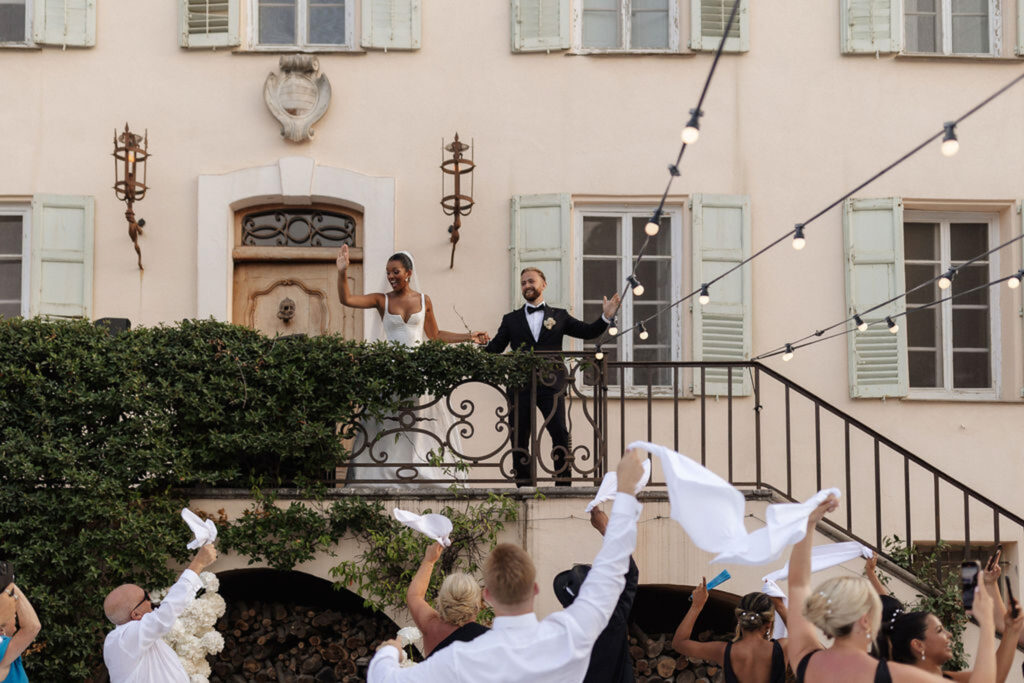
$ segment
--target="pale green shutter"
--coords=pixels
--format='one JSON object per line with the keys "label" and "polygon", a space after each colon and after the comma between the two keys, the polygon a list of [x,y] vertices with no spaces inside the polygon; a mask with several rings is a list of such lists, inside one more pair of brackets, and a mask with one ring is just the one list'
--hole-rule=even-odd
{"label": "pale green shutter", "polygon": [[32,201],[33,215],[31,248],[32,254],[30,304],[30,315],[69,318],[90,318],[92,305],[93,256],[93,234],[94,198],[89,196],[36,195]]}
{"label": "pale green shutter", "polygon": [[362,32],[361,43],[364,48],[399,49],[419,49],[421,44],[421,0],[362,0]]}
{"label": "pale green shutter", "polygon": [[[691,0],[691,30],[690,49],[695,50],[712,51],[717,50],[734,4],[735,0]],[[722,51],[731,52],[745,52],[749,50],[749,0],[741,0],[731,32]]]}
{"label": "pale green shutter", "polygon": [[861,53],[874,54],[899,52],[902,48],[902,0],[840,0],[841,10],[841,48],[843,53]]}
{"label": "pale green shutter", "polygon": [[[749,359],[751,347],[751,287],[749,266],[744,266],[727,275],[709,288],[710,302],[702,306],[695,297],[691,300],[694,360],[715,361],[741,361]],[[696,289],[732,268],[750,255],[751,231],[749,198],[745,196],[695,194],[691,200],[693,247],[693,288]],[[724,369],[707,369],[705,376],[705,386],[707,395],[726,395],[728,391],[728,371]],[[749,395],[750,388],[746,370],[733,369],[732,395]],[[694,393],[700,393],[700,374],[694,372]]]}
{"label": "pale green shutter", "polygon": [[844,201],[843,223],[846,279],[847,317],[857,314],[871,326],[865,332],[853,331],[847,334],[850,390],[851,397],[897,397],[906,395],[908,387],[906,319],[902,316],[893,320],[900,326],[897,334],[890,333],[884,318],[905,312],[905,299],[901,296],[891,303],[869,313],[864,311],[905,292],[902,203],[899,198],[851,199]]}
{"label": "pale green shutter", "polygon": [[87,47],[95,45],[96,23],[96,0],[35,0],[34,7],[33,40],[38,44],[51,45]]}
{"label": "pale green shutter", "polygon": [[1024,0],[1017,0],[1017,19],[1016,52],[1017,56],[1024,56]]}
{"label": "pale green shutter", "polygon": [[207,48],[235,46],[240,45],[239,30],[239,0],[179,0],[179,46],[191,48]]}
{"label": "pale green shutter", "polygon": [[511,203],[512,307],[521,306],[520,273],[524,267],[532,266],[538,268],[545,274],[547,285],[544,294],[544,301],[556,307],[571,309],[570,279],[572,264],[569,251],[570,241],[570,196],[566,194],[548,194],[544,195],[518,195],[513,197]]}
{"label": "pale green shutter", "polygon": [[512,52],[546,51],[567,49],[569,45],[569,0],[511,0],[512,38]]}

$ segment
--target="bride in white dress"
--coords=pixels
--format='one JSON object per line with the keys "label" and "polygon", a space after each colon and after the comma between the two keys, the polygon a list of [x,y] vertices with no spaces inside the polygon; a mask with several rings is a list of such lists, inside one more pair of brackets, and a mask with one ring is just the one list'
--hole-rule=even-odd
{"label": "bride in white dress", "polygon": [[[458,477],[453,460],[442,448],[447,435],[451,446],[457,451],[461,448],[456,431],[450,428],[454,423],[453,417],[445,410],[442,399],[433,405],[412,411],[416,421],[410,430],[403,429],[396,418],[365,419],[358,431],[349,465],[348,482],[383,480],[422,485],[446,485]],[[348,245],[343,245],[337,258],[339,299],[343,305],[360,309],[375,308],[381,317],[385,340],[415,347],[424,341],[438,339],[446,343],[473,342],[486,345],[489,336],[484,332],[456,333],[438,329],[430,298],[412,287],[416,285],[413,260],[409,252],[397,252],[386,263],[386,276],[391,292],[357,295],[351,293],[346,273],[350,262]],[[418,406],[435,400],[433,396],[423,396],[417,402]],[[441,467],[430,465],[431,460],[438,461],[435,455],[440,455]]]}

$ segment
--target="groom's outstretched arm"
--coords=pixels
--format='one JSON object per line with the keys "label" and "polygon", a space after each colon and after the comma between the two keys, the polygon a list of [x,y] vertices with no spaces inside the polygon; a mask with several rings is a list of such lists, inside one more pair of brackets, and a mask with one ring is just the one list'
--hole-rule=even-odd
{"label": "groom's outstretched arm", "polygon": [[485,346],[485,351],[492,353],[503,353],[510,341],[510,333],[507,320],[509,316],[504,316],[497,332],[493,339]]}

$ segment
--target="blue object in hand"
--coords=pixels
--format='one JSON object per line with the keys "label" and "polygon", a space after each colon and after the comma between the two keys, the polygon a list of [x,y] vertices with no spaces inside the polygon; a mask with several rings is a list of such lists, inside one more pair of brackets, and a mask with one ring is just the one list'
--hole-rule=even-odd
{"label": "blue object in hand", "polygon": [[[724,570],[707,582],[707,589],[709,590],[723,583],[732,577],[727,570]],[[692,594],[688,599],[692,602]]]}

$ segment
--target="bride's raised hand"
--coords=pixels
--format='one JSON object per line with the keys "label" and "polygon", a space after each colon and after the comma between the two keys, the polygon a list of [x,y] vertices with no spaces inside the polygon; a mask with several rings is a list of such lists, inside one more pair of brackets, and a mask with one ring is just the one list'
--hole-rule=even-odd
{"label": "bride's raised hand", "polygon": [[343,273],[346,272],[350,263],[349,248],[347,244],[341,246],[336,262],[338,271]]}

